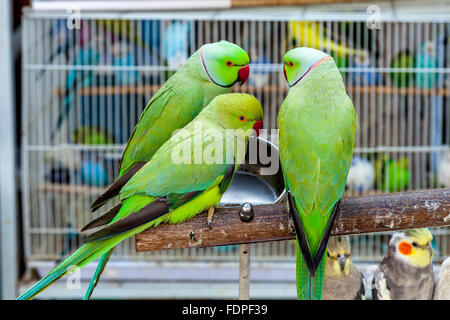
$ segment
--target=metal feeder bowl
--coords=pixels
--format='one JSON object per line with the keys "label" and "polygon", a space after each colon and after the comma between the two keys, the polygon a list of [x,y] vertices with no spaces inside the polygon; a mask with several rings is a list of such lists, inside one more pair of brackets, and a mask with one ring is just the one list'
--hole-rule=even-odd
{"label": "metal feeder bowl", "polygon": [[272,164],[262,164],[260,161],[260,148],[267,148],[266,154],[270,159],[274,158],[276,162],[279,161],[278,152],[278,147],[264,138],[257,137],[257,164],[249,164],[249,153],[250,145],[247,149],[247,153],[244,162],[240,167],[236,173],[230,186],[221,199],[220,205],[226,207],[235,207],[247,202],[253,205],[274,204],[283,200],[285,196],[285,185],[280,166],[275,174],[269,175],[262,174],[264,168],[268,168]]}

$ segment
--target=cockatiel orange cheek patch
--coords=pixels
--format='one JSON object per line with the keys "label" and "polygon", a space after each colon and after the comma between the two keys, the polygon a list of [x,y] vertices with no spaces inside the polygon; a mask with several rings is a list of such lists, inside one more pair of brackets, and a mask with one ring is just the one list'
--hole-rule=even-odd
{"label": "cockatiel orange cheek patch", "polygon": [[412,251],[412,245],[406,242],[401,242],[398,247],[401,254],[402,253],[404,255],[410,255]]}

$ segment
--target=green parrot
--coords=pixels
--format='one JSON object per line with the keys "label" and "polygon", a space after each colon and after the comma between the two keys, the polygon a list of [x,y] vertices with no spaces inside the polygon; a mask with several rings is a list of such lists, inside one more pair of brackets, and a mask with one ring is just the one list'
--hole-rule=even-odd
{"label": "green parrot", "polygon": [[[206,44],[196,51],[174,75],[170,77],[149,101],[131,135],[123,153],[118,178],[91,204],[91,209],[95,211],[110,199],[118,195],[119,191],[125,184],[143,165],[150,160],[155,153],[171,136],[173,131],[184,127],[215,97],[220,94],[229,93],[232,85],[238,82],[244,83],[248,79],[249,71],[249,58],[247,53],[237,45],[226,41],[221,41],[216,43]],[[85,299],[89,299],[113,249],[100,258],[100,260],[90,286],[86,293]]]}
{"label": "green parrot", "polygon": [[289,209],[293,217],[297,235],[297,291],[299,299],[321,300],[326,258],[325,252],[335,218],[339,202],[344,192],[346,179],[351,163],[354,145],[357,116],[353,105],[346,92],[342,77],[332,57],[321,51],[312,48],[300,47],[288,51],[284,56],[284,73],[290,87],[288,94],[281,106],[278,117],[280,162],[287,190]]}
{"label": "green parrot", "polygon": [[236,171],[244,159],[249,135],[253,132],[253,127],[263,119],[263,110],[258,100],[253,95],[238,93],[222,94],[212,100],[210,104],[200,112],[198,116],[184,128],[172,136],[154,155],[120,190],[120,204],[86,226],[84,230],[101,225],[108,225],[87,237],[84,245],[50,271],[51,272],[17,299],[30,299],[61,277],[83,267],[99,257],[106,254],[120,242],[150,227],[157,226],[161,223],[177,224],[193,217],[198,213],[217,207],[222,196],[229,186]]}

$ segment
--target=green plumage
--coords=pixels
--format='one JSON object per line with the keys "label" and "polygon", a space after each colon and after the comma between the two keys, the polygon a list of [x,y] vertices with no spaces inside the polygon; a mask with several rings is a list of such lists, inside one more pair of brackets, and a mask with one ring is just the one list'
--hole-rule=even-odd
{"label": "green plumage", "polygon": [[[169,139],[175,130],[182,128],[195,118],[204,107],[208,105],[210,101],[218,95],[230,92],[232,86],[219,86],[210,80],[221,80],[226,79],[233,82],[239,79],[238,71],[239,67],[229,67],[222,63],[223,58],[232,61],[238,65],[245,65],[249,63],[249,58],[246,52],[236,45],[226,41],[219,42],[205,45],[194,53],[178,71],[164,83],[162,87],[152,97],[143,111],[136,126],[131,135],[122,156],[119,177],[139,162],[148,162],[159,148]],[[105,254],[100,261],[84,298],[89,299],[107,262],[113,251]],[[117,193],[107,190],[106,195],[102,195],[93,205],[94,210]],[[204,60],[214,65],[208,73],[204,67]]]}
{"label": "green plumage", "polygon": [[202,75],[203,69],[198,50],[186,62],[172,77],[168,79],[160,89],[150,100],[142,113],[123,153],[121,164],[121,173],[125,171],[135,163],[142,161],[148,161],[164,142],[166,142],[171,136],[173,131],[182,128],[186,125],[215,97],[220,94],[229,93],[231,89],[218,86],[205,79]]}
{"label": "green plumage", "polygon": [[[120,195],[122,205],[116,216],[106,228],[89,236],[85,244],[57,266],[44,278],[22,295],[18,299],[30,299],[73,268],[80,268],[103,255],[106,259],[110,251],[121,241],[160,223],[180,223],[211,207],[217,206],[233,175],[244,158],[249,131],[255,122],[262,119],[262,107],[254,96],[244,94],[226,94],[216,98],[190,123],[176,134],[159,149],[148,163],[131,178],[121,190]],[[208,150],[214,154],[223,154],[222,161],[213,163],[195,163],[194,150]],[[186,150],[192,157],[190,163],[173,163],[177,150]],[[244,123],[239,122],[238,115],[244,115],[248,120]],[[243,143],[243,151],[234,147]],[[144,215],[149,216],[147,220],[138,219]],[[224,129],[243,129],[240,131],[232,131]],[[208,130],[197,130],[200,126]],[[192,195],[194,191],[194,196],[183,197],[183,195]],[[230,165],[233,169],[230,173]]]}
{"label": "green plumage", "polygon": [[[352,159],[356,126],[356,113],[352,103],[347,95],[340,73],[332,59],[325,59],[309,71],[305,71],[306,76],[290,88],[289,92],[280,109],[278,117],[280,158],[286,185],[294,199],[295,210],[298,214],[307,243],[303,246],[303,250],[308,250],[314,260],[317,253],[335,205],[343,195],[346,179]],[[321,258],[314,277],[310,277],[307,265],[299,247],[297,257],[297,263],[298,295],[300,299],[320,299],[322,288],[326,255]],[[301,64],[301,56],[295,64]],[[290,54],[295,58],[295,52]],[[287,58],[291,58],[288,51]],[[312,58],[310,53],[307,58]]]}

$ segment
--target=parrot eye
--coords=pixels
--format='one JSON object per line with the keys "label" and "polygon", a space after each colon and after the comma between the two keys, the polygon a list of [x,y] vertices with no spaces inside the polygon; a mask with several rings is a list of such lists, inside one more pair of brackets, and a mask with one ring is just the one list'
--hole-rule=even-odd
{"label": "parrot eye", "polygon": [[240,115],[239,117],[239,121],[244,122],[247,120],[245,116],[244,115]]}
{"label": "parrot eye", "polygon": [[291,61],[290,62],[289,60],[288,65],[291,69],[294,65],[295,64]]}
{"label": "parrot eye", "polygon": [[412,244],[414,247],[418,247],[419,246],[417,242],[412,242]]}
{"label": "parrot eye", "polygon": [[228,60],[224,63],[228,66],[232,66],[233,65],[232,61]]}
{"label": "parrot eye", "polygon": [[327,257],[330,257],[330,254],[327,250]]}

